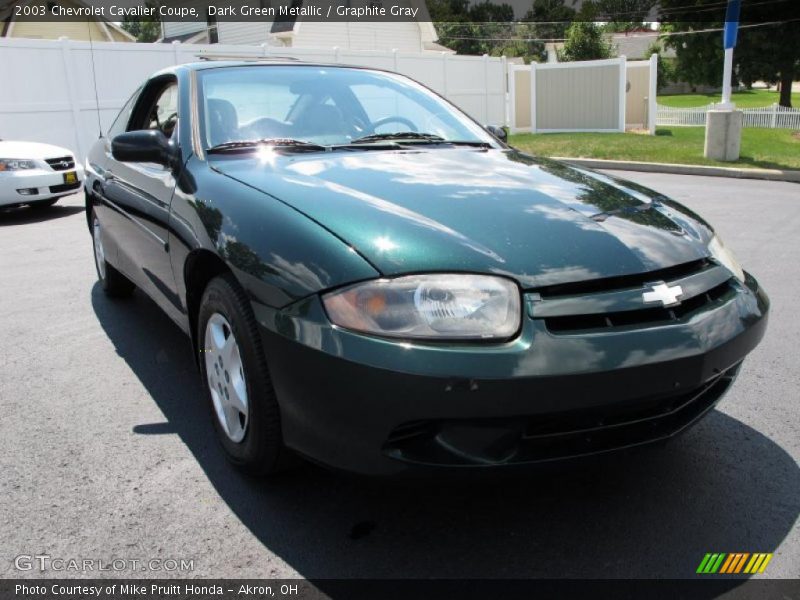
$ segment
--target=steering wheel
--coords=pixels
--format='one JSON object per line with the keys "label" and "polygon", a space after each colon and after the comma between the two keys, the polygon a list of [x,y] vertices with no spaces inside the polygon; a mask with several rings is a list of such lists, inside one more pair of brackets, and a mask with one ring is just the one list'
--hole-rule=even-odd
{"label": "steering wheel", "polygon": [[389,123],[399,123],[404,125],[409,128],[410,132],[418,133],[419,131],[417,127],[413,122],[408,119],[401,116],[387,116],[376,121],[372,123],[372,128],[373,132],[378,128]]}

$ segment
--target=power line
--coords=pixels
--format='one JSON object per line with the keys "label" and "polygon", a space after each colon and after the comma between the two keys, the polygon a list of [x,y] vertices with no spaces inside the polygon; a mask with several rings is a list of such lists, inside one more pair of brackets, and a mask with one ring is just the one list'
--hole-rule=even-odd
{"label": "power line", "polygon": [[[448,40],[481,41],[508,42],[540,42],[549,43],[566,41],[566,38],[540,38],[518,37],[507,37],[503,38],[487,37],[451,36],[444,36]],[[667,37],[708,33],[723,32],[724,28],[708,28],[708,29],[684,31],[682,32],[661,32],[657,31],[641,33],[637,33],[636,37]],[[740,25],[738,29],[745,29],[768,26],[773,26],[788,23],[800,21],[800,18],[783,21],[776,21],[763,23]]]}

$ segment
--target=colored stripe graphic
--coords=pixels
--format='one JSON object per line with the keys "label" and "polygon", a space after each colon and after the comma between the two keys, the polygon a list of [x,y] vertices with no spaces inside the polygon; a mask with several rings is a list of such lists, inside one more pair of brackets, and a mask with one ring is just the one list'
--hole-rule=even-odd
{"label": "colored stripe graphic", "polygon": [[750,574],[763,573],[767,565],[773,557],[773,553],[706,553],[701,562],[697,568],[696,573],[701,574]]}
{"label": "colored stripe graphic", "polygon": [[726,556],[726,553],[708,553],[701,562],[696,572],[704,574],[711,574],[716,573]]}
{"label": "colored stripe graphic", "polygon": [[744,573],[750,574],[763,573],[767,566],[773,555],[772,553],[754,553],[752,557],[744,571]]}
{"label": "colored stripe graphic", "polygon": [[731,573],[739,573],[744,565],[745,560],[749,557],[749,553],[733,553],[728,555],[728,558],[723,565],[719,573],[733,574]]}

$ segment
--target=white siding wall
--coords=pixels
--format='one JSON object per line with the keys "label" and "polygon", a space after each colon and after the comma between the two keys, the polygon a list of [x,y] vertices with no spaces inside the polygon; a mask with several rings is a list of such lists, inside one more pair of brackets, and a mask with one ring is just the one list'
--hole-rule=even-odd
{"label": "white siding wall", "polygon": [[368,22],[321,22],[301,21],[292,43],[293,47],[304,48],[337,46],[344,49],[367,50],[391,50],[396,49],[406,52],[418,52],[423,50],[419,25],[415,22],[372,23]]}
{"label": "white siding wall", "polygon": [[[260,45],[269,42],[271,22],[247,22],[219,21],[217,27],[218,30],[219,44],[225,44]],[[273,43],[277,44],[280,42],[276,41]]]}
{"label": "white siding wall", "polygon": [[165,37],[170,37],[199,32],[205,30],[206,24],[202,22],[188,21],[184,22],[168,21],[163,22],[163,26]]}
{"label": "white siding wall", "polygon": [[[367,22],[325,22],[299,21],[292,36],[284,38],[291,47],[300,48],[325,48],[338,47],[342,49],[367,50],[397,50],[407,52],[418,52],[423,50],[420,26],[415,22],[371,23]],[[219,42],[225,44],[236,44],[259,45],[265,43],[277,46],[283,45],[282,41],[270,35],[271,22],[228,22],[222,21],[218,23]]]}

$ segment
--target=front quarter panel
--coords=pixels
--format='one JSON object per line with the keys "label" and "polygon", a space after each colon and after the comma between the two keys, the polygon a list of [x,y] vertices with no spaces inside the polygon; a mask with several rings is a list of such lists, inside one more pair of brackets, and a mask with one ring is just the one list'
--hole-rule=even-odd
{"label": "front quarter panel", "polygon": [[379,273],[348,245],[321,226],[299,212],[267,194],[249,187],[214,170],[208,162],[192,157],[188,162],[173,200],[171,222],[173,268],[182,302],[186,306],[186,291],[184,267],[191,253],[206,250],[212,251],[228,265],[253,299],[264,305],[279,308],[319,291],[351,282],[379,277]]}

